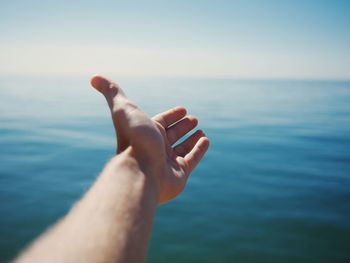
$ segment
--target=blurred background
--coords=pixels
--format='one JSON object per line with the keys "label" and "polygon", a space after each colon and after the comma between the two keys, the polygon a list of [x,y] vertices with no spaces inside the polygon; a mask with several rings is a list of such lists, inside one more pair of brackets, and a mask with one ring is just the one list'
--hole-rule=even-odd
{"label": "blurred background", "polygon": [[350,1],[87,1],[0,1],[0,262],[8,262],[34,238],[64,215],[89,187],[109,158],[114,154],[115,140],[108,109],[102,96],[89,87],[89,77],[95,73],[103,74],[119,83],[130,97],[150,115],[181,104],[199,118],[199,127],[205,131],[212,142],[207,156],[191,177],[187,187],[180,198],[158,208],[148,255],[149,262],[350,262],[350,220]]}

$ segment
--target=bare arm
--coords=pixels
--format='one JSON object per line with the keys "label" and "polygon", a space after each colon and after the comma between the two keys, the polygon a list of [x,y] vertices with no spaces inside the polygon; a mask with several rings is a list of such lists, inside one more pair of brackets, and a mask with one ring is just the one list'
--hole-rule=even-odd
{"label": "bare arm", "polygon": [[208,147],[208,140],[202,132],[198,131],[181,144],[174,147],[176,141],[196,126],[197,122],[194,117],[186,116],[186,111],[182,108],[176,108],[158,115],[151,119],[140,109],[125,96],[123,92],[117,85],[102,77],[94,77],[91,84],[105,96],[110,107],[118,141],[118,155],[109,162],[92,187],[67,215],[50,230],[37,239],[16,261],[21,262],[143,262],[145,259],[154,216],[157,205],[168,201],[176,197],[183,189],[190,173],[198,163],[203,156]]}
{"label": "bare arm", "polygon": [[109,162],[92,187],[85,195],[82,200],[73,207],[69,214],[64,218],[52,229],[40,237],[17,262],[143,262],[146,252],[147,244],[157,203],[155,185],[141,170],[134,158],[126,152],[115,157]]}

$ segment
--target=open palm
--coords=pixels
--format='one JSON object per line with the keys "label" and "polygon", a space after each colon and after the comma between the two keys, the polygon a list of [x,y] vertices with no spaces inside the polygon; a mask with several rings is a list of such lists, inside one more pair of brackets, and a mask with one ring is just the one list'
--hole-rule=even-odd
{"label": "open palm", "polygon": [[101,76],[96,76],[91,79],[91,85],[104,95],[107,101],[112,114],[112,119],[116,132],[118,144],[117,152],[120,153],[129,148],[148,174],[149,173],[154,177],[158,187],[159,198],[157,202],[161,203],[166,202],[176,197],[184,188],[190,174],[197,165],[204,155],[209,145],[209,141],[202,131],[198,130],[181,143],[175,146],[175,143],[186,134],[196,127],[198,121],[195,117],[187,115],[184,107],[177,107],[155,116],[151,119],[134,103],[128,99],[121,88],[116,84]]}

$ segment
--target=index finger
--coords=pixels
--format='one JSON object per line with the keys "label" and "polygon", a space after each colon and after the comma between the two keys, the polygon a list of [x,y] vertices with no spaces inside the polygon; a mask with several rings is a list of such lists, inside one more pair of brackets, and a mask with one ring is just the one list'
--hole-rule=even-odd
{"label": "index finger", "polygon": [[162,113],[156,115],[151,119],[161,124],[164,128],[167,128],[169,126],[182,119],[186,114],[187,113],[185,108],[181,106],[178,106]]}

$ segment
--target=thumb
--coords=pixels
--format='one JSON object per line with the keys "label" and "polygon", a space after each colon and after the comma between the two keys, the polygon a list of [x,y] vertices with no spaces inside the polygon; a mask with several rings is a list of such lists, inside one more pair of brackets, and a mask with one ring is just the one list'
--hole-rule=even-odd
{"label": "thumb", "polygon": [[126,149],[129,146],[128,129],[129,124],[126,118],[124,111],[119,111],[115,112],[115,109],[123,104],[123,102],[126,97],[123,91],[119,86],[119,85],[100,75],[96,75],[91,78],[90,82],[93,87],[98,91],[104,95],[106,99],[112,114],[112,118],[117,138],[118,145],[117,149],[117,153],[119,153]]}
{"label": "thumb", "polygon": [[119,86],[119,85],[102,76],[98,75],[94,75],[91,79],[90,82],[93,87],[98,91],[103,94],[106,98],[112,99],[117,96],[126,97],[124,92],[123,91]]}

